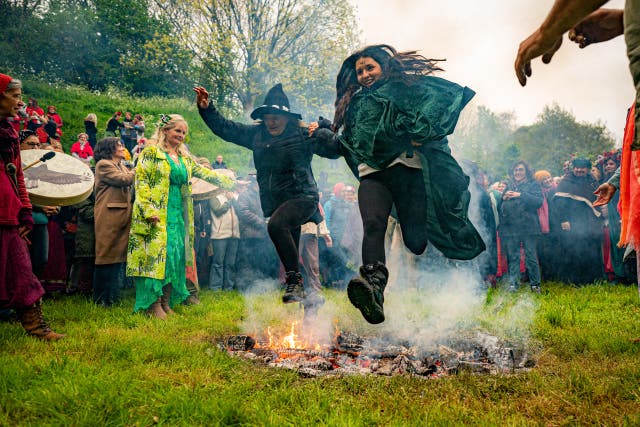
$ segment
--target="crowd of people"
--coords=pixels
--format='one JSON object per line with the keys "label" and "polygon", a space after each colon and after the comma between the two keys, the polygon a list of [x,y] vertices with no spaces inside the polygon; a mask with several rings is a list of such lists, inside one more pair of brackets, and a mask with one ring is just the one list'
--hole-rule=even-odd
{"label": "crowd of people", "polygon": [[618,247],[620,236],[620,217],[617,206],[617,197],[602,207],[595,206],[597,188],[611,178],[620,165],[620,150],[597,155],[593,164],[589,159],[576,157],[566,162],[566,168],[563,176],[554,177],[546,170],[533,171],[525,161],[518,161],[509,169],[509,179],[488,185],[488,178],[476,170],[481,176],[476,190],[485,201],[479,204],[486,229],[495,234],[487,238],[489,257],[482,257],[482,271],[488,284],[495,285],[498,278],[504,278],[511,291],[516,291],[523,280],[527,280],[532,291],[540,293],[541,280],[583,285],[604,280],[611,282],[628,284],[635,282],[635,259],[625,259],[624,249]]}
{"label": "crowd of people", "polygon": [[[528,280],[531,292],[540,293],[543,279],[583,285],[603,279],[632,283],[636,273],[619,248],[620,220],[614,200],[600,208],[595,198],[620,165],[619,152],[603,153],[593,166],[587,158],[574,158],[567,162],[564,176],[555,178],[546,170],[533,171],[525,161],[518,161],[507,171],[509,179],[489,185],[489,179],[475,166],[466,171],[452,156],[446,138],[454,131],[460,112],[474,95],[473,90],[434,76],[439,62],[411,52],[399,52],[389,45],[373,45],[353,53],[342,64],[336,83],[336,109],[333,121],[323,120],[306,125],[299,114],[292,112],[281,83],[274,86],[251,114],[253,125],[228,120],[215,108],[205,87],[195,87],[197,109],[207,126],[223,140],[251,150],[256,172],[240,179],[218,155],[214,162],[193,156],[184,142],[189,126],[180,114],[162,115],[153,136],[146,140],[144,119],[138,114],[115,112],[106,125],[106,137],[98,140],[96,115],[91,113],[70,154],[92,168],[95,182],[93,194],[75,206],[32,206],[26,188],[19,151],[41,148],[64,152],[59,142],[63,121],[52,105],[44,112],[33,98],[24,106],[20,81],[0,73],[0,137],[3,167],[1,241],[0,308],[14,309],[27,332],[50,341],[63,337],[51,330],[43,318],[41,300],[45,294],[82,292],[104,308],[119,302],[121,289],[135,287],[135,310],[165,320],[177,304],[197,304],[200,287],[218,290],[245,290],[258,280],[280,280],[283,286],[282,303],[301,303],[307,320],[323,305],[322,286],[346,287],[348,298],[370,324],[384,322],[384,295],[389,279],[389,251],[404,251],[414,257],[424,253],[428,245],[449,260],[475,260],[487,284],[494,286],[502,276],[510,291],[517,291],[523,280]],[[314,154],[333,159],[344,157],[358,184],[336,183],[331,190],[318,187],[310,165]],[[469,209],[478,209],[482,223],[471,222]],[[196,179],[209,183],[196,191]],[[9,245],[18,245],[18,251],[6,251]]]}

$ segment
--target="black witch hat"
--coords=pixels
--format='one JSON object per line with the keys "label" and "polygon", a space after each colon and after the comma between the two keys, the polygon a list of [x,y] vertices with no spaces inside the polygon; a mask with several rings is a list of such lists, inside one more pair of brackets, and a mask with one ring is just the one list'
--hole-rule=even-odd
{"label": "black witch hat", "polygon": [[269,90],[264,100],[263,104],[258,107],[251,113],[250,117],[255,120],[261,119],[264,114],[281,114],[290,116],[298,120],[302,119],[302,115],[290,112],[290,106],[288,98],[284,92],[282,86],[282,84],[278,83]]}

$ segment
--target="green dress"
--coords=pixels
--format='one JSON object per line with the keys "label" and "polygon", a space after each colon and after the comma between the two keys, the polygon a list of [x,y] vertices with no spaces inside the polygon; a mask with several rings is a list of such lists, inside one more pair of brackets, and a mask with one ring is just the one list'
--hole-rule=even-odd
{"label": "green dress", "polygon": [[162,295],[162,289],[166,284],[172,283],[172,292],[170,302],[171,307],[185,300],[190,294],[186,286],[185,261],[185,225],[183,215],[183,207],[181,191],[182,186],[187,183],[188,179],[187,171],[181,156],[177,164],[170,156],[166,156],[171,166],[169,193],[167,205],[167,242],[165,276],[163,280],[146,277],[135,277],[136,293],[135,311],[145,310]]}

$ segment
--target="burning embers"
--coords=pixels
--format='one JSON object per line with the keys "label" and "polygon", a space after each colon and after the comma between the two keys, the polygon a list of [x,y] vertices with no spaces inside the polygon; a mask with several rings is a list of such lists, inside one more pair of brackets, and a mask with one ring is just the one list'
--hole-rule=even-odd
{"label": "burning embers", "polygon": [[408,375],[426,378],[436,378],[464,371],[483,374],[512,373],[533,367],[535,363],[530,359],[526,351],[517,349],[486,333],[477,333],[473,336],[452,340],[445,345],[439,344],[429,349],[420,349],[415,346],[382,344],[379,340],[365,338],[349,332],[338,332],[330,345],[310,344],[297,336],[294,322],[287,335],[277,339],[269,330],[263,341],[258,341],[252,337],[245,335],[230,336],[220,343],[220,347],[234,356],[273,367],[292,369],[304,376],[314,377],[321,376],[358,374],[393,375]]}

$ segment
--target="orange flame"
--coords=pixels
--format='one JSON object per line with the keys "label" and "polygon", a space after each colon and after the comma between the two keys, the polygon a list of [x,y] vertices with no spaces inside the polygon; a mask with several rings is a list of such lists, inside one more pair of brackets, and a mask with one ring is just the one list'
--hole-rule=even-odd
{"label": "orange flame", "polygon": [[265,335],[266,341],[262,346],[256,345],[259,347],[274,349],[314,349],[318,351],[322,350],[322,345],[312,336],[301,337],[298,329],[297,328],[298,322],[292,321],[288,329],[288,333],[280,336],[273,332],[268,326]]}

